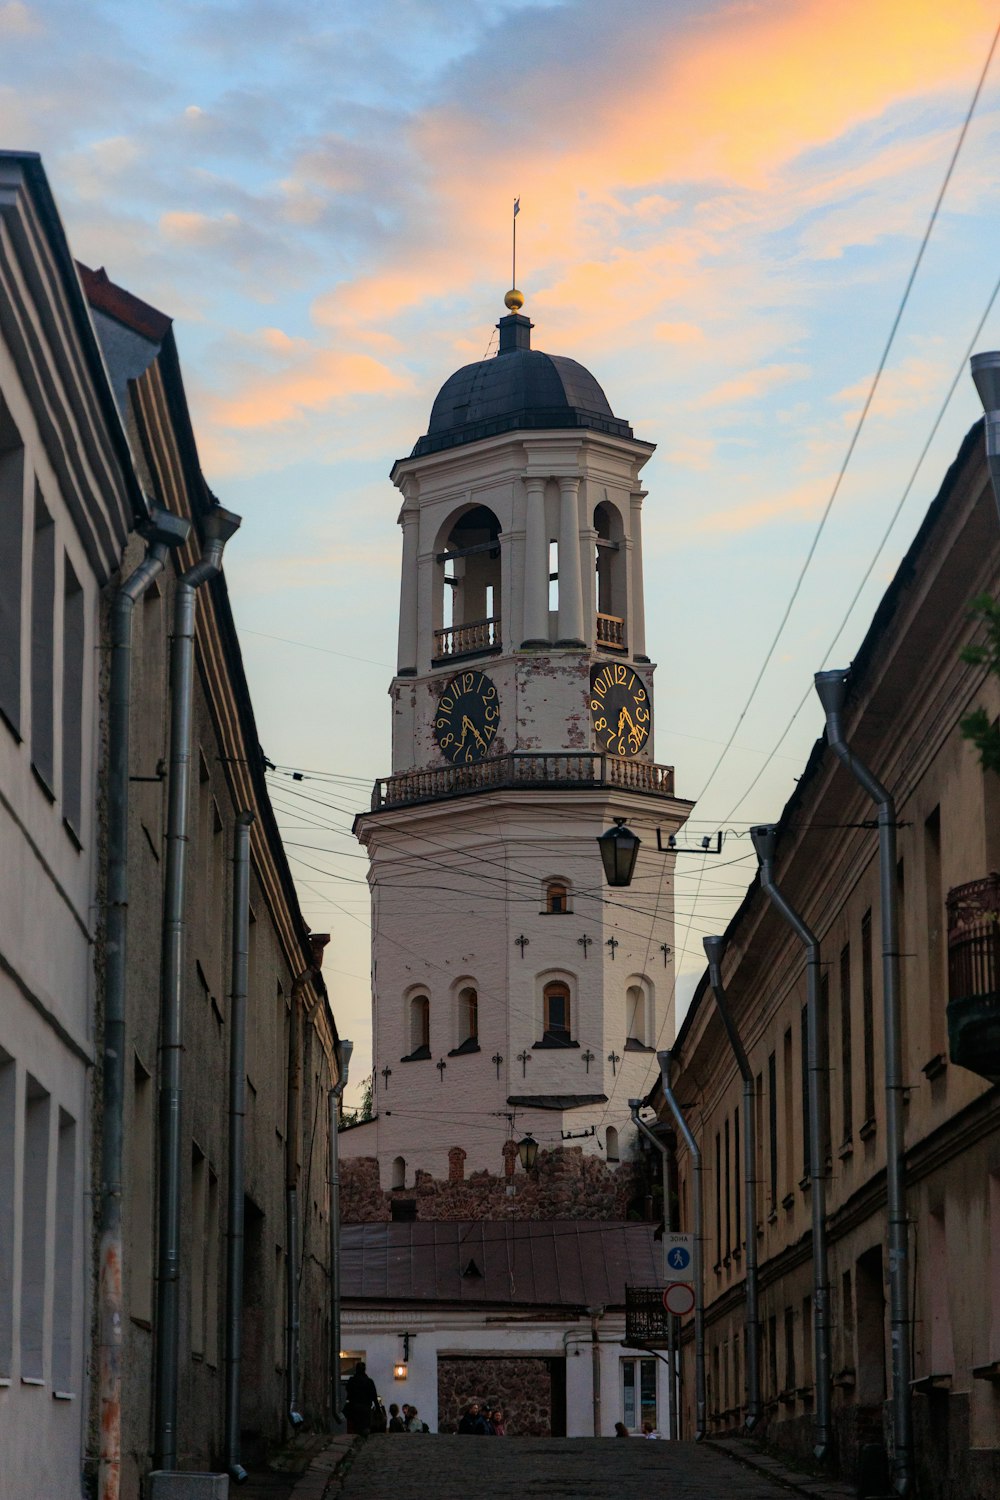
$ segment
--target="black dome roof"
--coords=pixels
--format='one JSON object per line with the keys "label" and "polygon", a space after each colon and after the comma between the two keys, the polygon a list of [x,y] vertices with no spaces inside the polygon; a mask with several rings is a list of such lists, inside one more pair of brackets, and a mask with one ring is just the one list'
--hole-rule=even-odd
{"label": "black dome roof", "polygon": [[634,437],[630,424],[615,417],[604,393],[594,376],[575,360],[530,349],[530,320],[518,314],[500,319],[500,350],[495,357],[462,367],[443,384],[434,403],[427,432],[416,444],[411,456],[417,457],[517,429],[540,430],[564,428],[590,428],[622,438]]}

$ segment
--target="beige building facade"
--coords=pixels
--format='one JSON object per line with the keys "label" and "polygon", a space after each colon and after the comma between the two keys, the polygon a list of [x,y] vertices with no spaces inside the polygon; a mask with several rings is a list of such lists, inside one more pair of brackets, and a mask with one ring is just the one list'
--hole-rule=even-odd
{"label": "beige building facade", "polygon": [[[898,824],[895,887],[899,916],[904,1201],[908,1236],[905,1275],[912,1360],[902,1396],[913,1418],[915,1494],[968,1500],[997,1494],[1000,1479],[1000,1093],[968,1063],[988,1071],[989,1008],[996,1005],[997,870],[1000,866],[1000,775],[984,770],[958,723],[980,704],[994,721],[1000,712],[1000,683],[959,654],[982,634],[968,613],[974,595],[1000,590],[1000,530],[978,425],[964,442],[852,665],[844,719],[847,742],[895,797]],[[752,1225],[744,1210],[742,1085],[705,976],[674,1046],[671,1083],[702,1152],[708,1432],[739,1430],[746,1415],[746,1237],[755,1233],[760,1265],[761,1381],[766,1441],[806,1454],[816,1443],[817,1388],[807,1095],[805,949],[768,900],[758,877],[726,932],[723,983],[754,1076],[756,1209]],[[780,891],[820,941],[820,1116],[828,1250],[831,1428],[830,1461],[848,1478],[885,1448],[894,1463],[893,1350],[889,1321],[890,1248],[887,1235],[885,1046],[878,854],[873,805],[821,739],[779,821],[774,872]],[[980,1060],[967,1035],[963,1067],[948,1046],[949,1003],[954,1021],[971,983],[980,990]],[[683,1144],[677,1154],[681,1227],[692,1228],[694,1173]],[[685,1419],[694,1422],[694,1343],[689,1319],[684,1344]],[[969,902],[978,914],[978,974],[969,980]]]}

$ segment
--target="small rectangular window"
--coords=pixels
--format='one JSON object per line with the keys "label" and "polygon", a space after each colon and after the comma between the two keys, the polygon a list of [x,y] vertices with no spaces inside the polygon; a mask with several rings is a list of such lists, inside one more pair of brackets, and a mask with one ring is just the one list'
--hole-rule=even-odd
{"label": "small rectangular window", "polygon": [[874,1000],[871,913],[870,909],[863,915],[861,929],[862,965],[863,1042],[864,1046],[864,1109],[866,1122],[874,1120],[875,1112],[874,1016]]}
{"label": "small rectangular window", "polygon": [[852,1140],[853,1130],[852,1067],[851,957],[849,943],[842,948],[839,961],[841,1038],[841,1095],[843,1143],[847,1144]]}
{"label": "small rectangular window", "polygon": [[770,1052],[768,1059],[768,1103],[769,1125],[769,1195],[771,1211],[775,1211],[777,1206],[778,1162],[777,1121],[777,1085],[776,1052]]}
{"label": "small rectangular window", "polygon": [[55,795],[54,759],[54,639],[55,617],[55,528],[40,495],[36,493],[32,562],[31,637],[31,752],[34,769],[47,789]]}
{"label": "small rectangular window", "polygon": [[62,809],[64,818],[72,831],[79,837],[81,830],[83,757],[83,721],[85,650],[85,625],[84,592],[68,559],[64,557],[62,726]]}
{"label": "small rectangular window", "polygon": [[74,1252],[76,1188],[76,1146],[75,1121],[60,1108],[58,1131],[56,1167],[55,1239],[54,1281],[52,1305],[52,1387],[55,1392],[71,1393],[75,1383],[73,1377],[73,1354],[75,1257]]}
{"label": "small rectangular window", "polygon": [[570,1031],[570,1000],[569,993],[565,986],[560,984],[551,984],[546,987],[544,994],[545,1007],[544,1028],[546,1032],[560,1038],[568,1038]]}
{"label": "small rectangular window", "polygon": [[22,561],[24,522],[24,453],[17,433],[4,408],[0,403],[0,643],[0,712],[17,735],[21,726]]}
{"label": "small rectangular window", "polygon": [[802,1140],[802,1178],[809,1178],[812,1169],[810,1147],[810,1122],[808,1030],[808,1004],[801,1006],[800,1026],[801,1096]]}
{"label": "small rectangular window", "polygon": [[0,1048],[0,1377],[10,1377],[13,1363],[13,1321],[15,1226],[15,1155],[16,1067],[10,1055]]}
{"label": "small rectangular window", "polygon": [[787,1391],[795,1390],[797,1384],[796,1373],[794,1322],[794,1308],[789,1307],[784,1310],[785,1378],[783,1388]]}
{"label": "small rectangular window", "polygon": [[21,1309],[20,1332],[22,1379],[42,1381],[44,1377],[44,1351],[43,1340],[45,1309],[46,1267],[48,1256],[48,1195],[50,1116],[50,1096],[30,1074],[26,1081],[24,1129],[21,1261]]}

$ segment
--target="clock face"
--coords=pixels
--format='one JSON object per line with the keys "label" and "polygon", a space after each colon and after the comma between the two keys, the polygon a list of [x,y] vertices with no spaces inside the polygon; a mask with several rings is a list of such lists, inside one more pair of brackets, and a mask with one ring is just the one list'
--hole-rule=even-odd
{"label": "clock face", "polygon": [[591,720],[599,747],[606,752],[625,758],[631,758],[640,752],[648,740],[651,722],[651,708],[646,686],[632,668],[622,663],[609,663],[592,669],[590,706]]}
{"label": "clock face", "polygon": [[466,764],[478,761],[486,756],[499,727],[500,704],[497,689],[489,677],[479,671],[465,671],[452,678],[446,685],[439,700],[434,720],[434,732],[438,745],[446,759],[454,764]]}

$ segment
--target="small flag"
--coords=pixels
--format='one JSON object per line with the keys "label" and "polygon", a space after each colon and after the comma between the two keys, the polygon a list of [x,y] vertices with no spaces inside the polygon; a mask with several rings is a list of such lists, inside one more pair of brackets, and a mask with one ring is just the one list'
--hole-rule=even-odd
{"label": "small flag", "polygon": [[514,203],[513,216],[516,218],[520,211],[519,204],[520,202],[519,197],[514,199]]}

